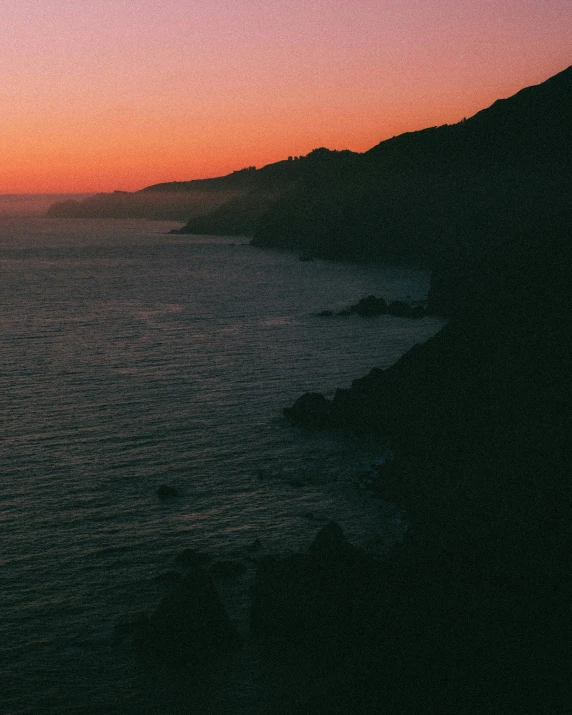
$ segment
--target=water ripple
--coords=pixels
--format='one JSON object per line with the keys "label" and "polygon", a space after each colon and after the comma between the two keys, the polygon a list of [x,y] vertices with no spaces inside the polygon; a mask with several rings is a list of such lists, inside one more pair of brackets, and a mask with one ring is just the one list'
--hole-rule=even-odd
{"label": "water ripple", "polygon": [[[2,367],[0,385],[3,394],[0,511],[3,533],[2,580],[4,636],[0,645],[12,690],[5,690],[3,712],[79,713],[88,701],[102,712],[113,712],[109,685],[123,704],[117,712],[137,711],[136,679],[129,653],[105,647],[105,635],[125,613],[145,609],[158,598],[153,577],[188,545],[219,555],[238,553],[259,537],[269,552],[306,548],[322,519],[337,518],[355,541],[374,549],[383,535],[396,531],[393,513],[356,490],[353,478],[384,448],[380,441],[325,434],[310,435],[281,418],[281,408],[307,389],[331,393],[375,366],[386,367],[412,345],[431,336],[442,324],[436,319],[409,321],[395,318],[324,320],[315,316],[320,310],[343,307],[372,292],[390,299],[422,298],[427,292],[428,274],[413,270],[300,261],[286,254],[232,248],[227,239],[170,237],[164,234],[171,225],[139,222],[0,220],[2,327]],[[154,492],[164,482],[178,488],[181,498],[164,504]]]}

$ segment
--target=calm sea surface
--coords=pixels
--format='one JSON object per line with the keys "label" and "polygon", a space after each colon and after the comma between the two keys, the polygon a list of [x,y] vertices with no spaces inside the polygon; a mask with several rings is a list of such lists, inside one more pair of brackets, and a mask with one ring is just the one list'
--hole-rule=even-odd
{"label": "calm sea surface", "polygon": [[[135,613],[154,608],[162,593],[155,576],[173,567],[173,557],[188,546],[208,552],[213,560],[235,558],[247,564],[243,576],[216,582],[233,617],[244,633],[246,627],[245,594],[254,571],[252,542],[260,538],[263,554],[306,548],[324,521],[336,519],[354,542],[377,552],[403,529],[398,514],[358,488],[359,475],[384,452],[382,441],[334,434],[311,434],[286,422],[280,411],[308,389],[330,394],[375,367],[387,367],[415,343],[426,340],[443,325],[436,317],[413,321],[386,316],[373,319],[316,317],[317,311],[343,308],[371,292],[389,299],[425,298],[429,274],[411,269],[299,261],[296,255],[254,249],[239,239],[166,235],[176,224],[138,221],[56,220],[0,215],[0,474],[0,609],[2,617],[0,707],[1,713],[264,713],[264,686],[257,680],[248,651],[228,666],[216,695],[198,710],[190,710],[188,695],[149,681],[139,673],[129,644],[112,645],[113,625]],[[154,492],[163,483],[177,487],[181,497],[161,502]]]}

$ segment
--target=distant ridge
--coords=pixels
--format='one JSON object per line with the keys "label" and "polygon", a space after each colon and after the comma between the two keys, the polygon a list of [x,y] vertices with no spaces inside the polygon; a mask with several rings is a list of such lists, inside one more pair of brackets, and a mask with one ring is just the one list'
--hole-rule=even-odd
{"label": "distant ridge", "polygon": [[[300,179],[318,170],[324,171],[326,167],[350,163],[358,154],[346,150],[334,151],[319,147],[305,156],[293,157],[257,169],[253,165],[224,176],[186,181],[155,184],[133,193],[120,191],[99,194],[80,201],[70,200],[53,204],[48,211],[47,216],[59,218],[63,217],[86,218],[98,217],[123,218],[136,217],[172,220],[184,220],[211,212],[228,203],[229,207],[222,214],[228,217],[232,211],[236,217],[239,210],[250,215],[254,206],[257,220],[262,212],[268,209],[273,201]],[[237,199],[252,195],[246,199],[244,207],[238,208]],[[222,232],[236,234],[236,230],[230,228]]]}
{"label": "distant ridge", "polygon": [[380,143],[363,154],[319,148],[304,157],[287,159],[258,169],[251,166],[223,177],[157,184],[134,193],[118,192],[52,205],[48,216],[145,217],[188,221],[179,233],[207,233],[252,236],[255,245],[299,250],[318,256],[363,260],[411,262],[428,266],[442,265],[444,260],[462,261],[473,245],[536,223],[545,215],[557,213],[571,201],[572,171],[572,66],[543,82],[523,89],[507,99],[500,99],[463,122],[406,133]]}

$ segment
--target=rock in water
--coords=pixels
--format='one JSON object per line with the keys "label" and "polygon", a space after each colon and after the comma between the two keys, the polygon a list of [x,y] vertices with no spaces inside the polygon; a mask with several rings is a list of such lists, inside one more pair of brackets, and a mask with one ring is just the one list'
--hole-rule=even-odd
{"label": "rock in water", "polygon": [[336,522],[332,521],[322,527],[309,548],[310,555],[315,558],[327,560],[343,558],[353,553],[354,550],[345,537],[343,530]]}
{"label": "rock in water", "polygon": [[349,310],[358,314],[359,315],[367,317],[372,317],[385,314],[387,311],[387,302],[382,298],[378,298],[372,294],[367,297],[360,299],[358,303],[355,305],[350,306]]}
{"label": "rock in water", "polygon": [[179,491],[175,488],[166,484],[162,484],[156,491],[157,496],[161,499],[175,498],[180,496]]}
{"label": "rock in water", "polygon": [[294,405],[290,408],[284,408],[283,413],[295,421],[306,425],[314,429],[319,429],[323,428],[328,424],[331,408],[331,403],[322,394],[310,392],[304,394],[295,401]]}

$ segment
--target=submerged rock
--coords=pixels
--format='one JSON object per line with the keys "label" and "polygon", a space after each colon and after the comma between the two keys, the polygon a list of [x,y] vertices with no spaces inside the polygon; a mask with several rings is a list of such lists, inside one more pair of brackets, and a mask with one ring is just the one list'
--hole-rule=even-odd
{"label": "submerged rock", "polygon": [[179,491],[176,488],[171,486],[172,485],[162,484],[156,491],[156,495],[162,500],[166,499],[179,497],[180,495]]}

